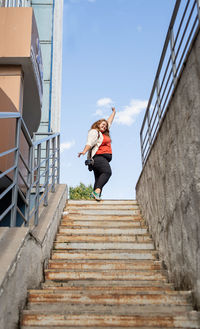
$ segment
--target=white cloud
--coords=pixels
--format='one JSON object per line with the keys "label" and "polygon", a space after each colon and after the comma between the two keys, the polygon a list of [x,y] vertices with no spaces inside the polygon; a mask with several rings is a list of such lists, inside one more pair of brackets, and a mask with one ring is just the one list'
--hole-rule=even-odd
{"label": "white cloud", "polygon": [[144,100],[133,99],[128,106],[125,106],[123,110],[116,113],[116,115],[115,122],[119,124],[128,125],[128,126],[132,125],[135,120],[136,116],[141,113],[144,109],[146,109],[148,101]]}
{"label": "white cloud", "polygon": [[65,150],[69,150],[71,148],[75,145],[75,141],[73,140],[74,141],[65,142],[61,143],[60,147],[60,151],[61,153]]}
{"label": "white cloud", "polygon": [[112,105],[113,103],[112,99],[110,98],[102,98],[98,100],[97,101],[97,106],[102,107],[108,107]]}
{"label": "white cloud", "polygon": [[103,110],[99,109],[97,109],[95,113],[92,115],[97,116],[102,116],[103,118],[104,114]]}

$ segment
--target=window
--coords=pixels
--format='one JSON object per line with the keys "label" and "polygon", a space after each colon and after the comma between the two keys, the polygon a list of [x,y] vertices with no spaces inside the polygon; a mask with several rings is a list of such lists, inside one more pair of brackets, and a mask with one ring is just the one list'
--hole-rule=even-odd
{"label": "window", "polygon": [[31,0],[0,0],[0,7],[30,7],[31,5]]}

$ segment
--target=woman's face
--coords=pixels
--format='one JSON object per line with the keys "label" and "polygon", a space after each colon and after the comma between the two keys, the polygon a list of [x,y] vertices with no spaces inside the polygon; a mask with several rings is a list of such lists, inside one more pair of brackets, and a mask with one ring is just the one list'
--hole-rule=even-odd
{"label": "woman's face", "polygon": [[99,126],[99,128],[102,133],[106,131],[107,127],[107,122],[106,121],[102,121]]}

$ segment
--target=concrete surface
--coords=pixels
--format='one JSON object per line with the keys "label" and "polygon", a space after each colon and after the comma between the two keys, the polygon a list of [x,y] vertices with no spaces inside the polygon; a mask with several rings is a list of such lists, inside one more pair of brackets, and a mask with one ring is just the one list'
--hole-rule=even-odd
{"label": "concrete surface", "polygon": [[188,289],[193,291],[196,307],[200,310],[200,192],[200,32],[194,43],[181,75],[158,134],[147,161],[144,167],[136,187],[136,194],[143,216],[147,221],[161,258],[168,268],[170,280],[175,283],[176,289]]}
{"label": "concrete surface", "polygon": [[1,249],[0,259],[0,329],[14,329],[18,328],[19,314],[26,302],[27,290],[31,287],[38,287],[44,278],[44,271],[49,257],[53,242],[65,203],[67,195],[66,190],[66,185],[58,185],[56,192],[49,199],[49,206],[42,210],[39,220],[39,225],[36,227],[0,228],[0,251]]}

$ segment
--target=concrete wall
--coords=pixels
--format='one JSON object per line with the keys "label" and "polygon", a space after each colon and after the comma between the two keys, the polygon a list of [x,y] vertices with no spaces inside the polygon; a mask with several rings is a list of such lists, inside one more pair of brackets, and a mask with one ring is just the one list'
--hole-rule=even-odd
{"label": "concrete wall", "polygon": [[52,247],[54,239],[60,220],[62,212],[66,202],[67,194],[66,185],[59,185],[56,192],[49,199],[49,206],[40,210],[39,226],[33,227],[7,228],[9,227],[0,228],[0,291],[0,329],[16,329],[18,326],[20,311],[24,308],[26,301],[28,289],[38,287],[43,280],[44,282],[44,269],[46,268]]}
{"label": "concrete wall", "polygon": [[161,260],[163,260],[167,267],[170,281],[174,282],[177,288],[194,290],[194,301],[200,310],[200,33],[194,42],[193,46],[179,80],[174,94],[171,100],[160,130],[137,184],[136,189],[136,196],[141,208],[142,213],[149,226],[157,247],[159,251]]}

